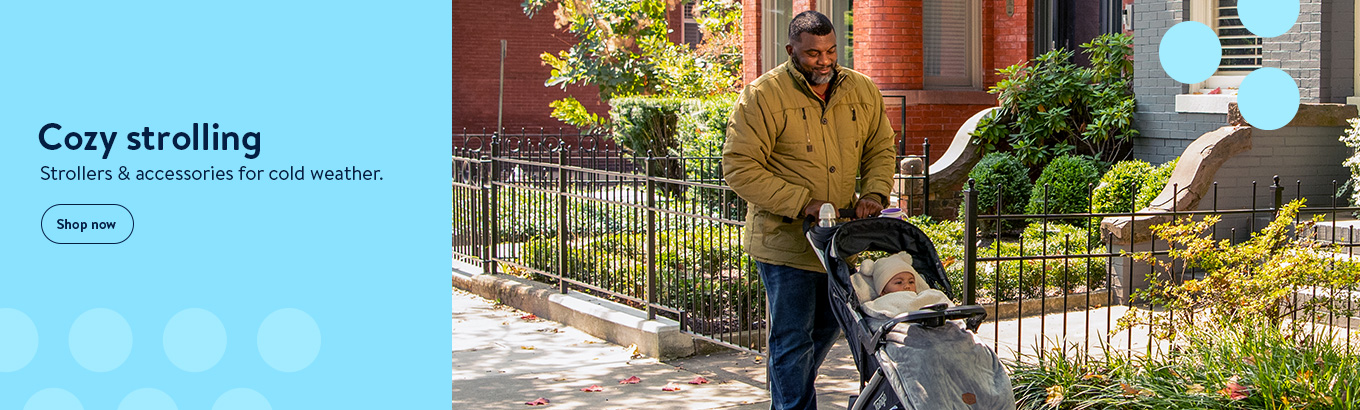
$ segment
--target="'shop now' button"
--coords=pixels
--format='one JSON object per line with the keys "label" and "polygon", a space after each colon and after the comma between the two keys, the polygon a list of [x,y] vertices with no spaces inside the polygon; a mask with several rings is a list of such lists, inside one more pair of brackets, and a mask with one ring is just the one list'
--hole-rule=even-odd
{"label": "'shop now' button", "polygon": [[129,210],[121,205],[115,204],[58,204],[50,207],[44,212],[41,222],[42,232],[49,241],[59,244],[117,244],[126,241],[133,232],[135,223]]}

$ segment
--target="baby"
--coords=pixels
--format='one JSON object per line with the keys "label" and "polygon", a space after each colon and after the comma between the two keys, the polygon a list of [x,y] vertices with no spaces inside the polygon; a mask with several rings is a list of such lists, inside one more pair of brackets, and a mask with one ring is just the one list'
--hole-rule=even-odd
{"label": "baby", "polygon": [[871,316],[886,319],[894,318],[931,305],[942,303],[952,306],[952,302],[940,291],[932,289],[913,267],[911,257],[906,251],[876,260],[867,260],[862,263],[858,274],[852,276],[852,281],[864,312]]}

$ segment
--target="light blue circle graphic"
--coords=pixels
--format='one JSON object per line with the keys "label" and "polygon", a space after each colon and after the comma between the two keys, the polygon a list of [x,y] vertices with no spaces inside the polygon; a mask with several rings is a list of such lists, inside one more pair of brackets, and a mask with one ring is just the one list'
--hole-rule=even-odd
{"label": "light blue circle graphic", "polygon": [[288,372],[300,371],[310,365],[318,355],[321,341],[319,328],[313,318],[303,311],[291,307],[275,311],[266,317],[259,328],[257,339],[260,354],[267,364],[279,371]]}
{"label": "light blue circle graphic", "polygon": [[159,390],[152,388],[142,388],[134,391],[127,395],[119,404],[118,410],[177,410],[177,406],[169,395]]}
{"label": "light blue circle graphic", "polygon": [[1239,0],[1237,7],[1240,19],[1245,27],[1252,33],[1261,37],[1274,37],[1284,34],[1294,25],[1300,15],[1300,0]]}
{"label": "light blue circle graphic", "polygon": [[30,318],[20,311],[9,308],[0,309],[0,372],[12,372],[23,368],[33,359],[38,347],[38,335],[36,327]]}
{"label": "light blue circle graphic", "polygon": [[1165,72],[1174,79],[1182,83],[1198,83],[1206,80],[1216,72],[1222,58],[1222,48],[1218,38],[1212,29],[1202,23],[1191,21],[1185,21],[1172,26],[1161,39],[1158,51],[1159,60]]}
{"label": "light blue circle graphic", "polygon": [[81,403],[74,395],[65,390],[57,388],[48,388],[40,391],[31,396],[23,408],[23,410],[83,410]]}
{"label": "light blue circle graphic", "polygon": [[72,355],[81,366],[96,372],[107,372],[120,366],[130,354],[132,345],[132,332],[126,320],[116,312],[105,308],[96,308],[85,312],[77,318],[71,328],[69,336],[69,344]]}
{"label": "light blue circle graphic", "polygon": [[1300,92],[1297,84],[1293,78],[1278,68],[1266,67],[1255,70],[1242,81],[1238,96],[1239,109],[1244,119],[1254,127],[1265,130],[1274,130],[1286,126],[1297,113],[1300,102]]}
{"label": "light blue circle graphic", "polygon": [[251,389],[245,388],[236,388],[228,391],[220,396],[213,405],[212,410],[273,410],[268,401],[259,393]]}
{"label": "light blue circle graphic", "polygon": [[166,355],[176,367],[189,372],[200,372],[210,369],[219,362],[225,352],[227,341],[226,330],[218,317],[206,310],[198,308],[191,308],[179,312],[170,319],[164,331],[163,342]]}

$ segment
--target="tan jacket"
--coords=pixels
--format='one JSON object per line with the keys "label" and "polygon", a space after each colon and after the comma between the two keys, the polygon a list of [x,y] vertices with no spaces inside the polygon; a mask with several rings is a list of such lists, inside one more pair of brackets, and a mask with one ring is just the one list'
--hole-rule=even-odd
{"label": "tan jacket", "polygon": [[868,77],[849,69],[839,68],[831,87],[830,101],[824,101],[812,91],[804,77],[789,61],[763,75],[744,89],[735,106],[723,150],[722,167],[727,184],[749,204],[743,238],[744,248],[757,261],[815,271],[825,271],[802,232],[801,210],[812,199],[828,201],[840,208],[852,208],[857,201],[856,176],[862,176],[861,194],[877,193],[888,199],[895,159],[893,148],[894,134],[886,117],[881,93]]}

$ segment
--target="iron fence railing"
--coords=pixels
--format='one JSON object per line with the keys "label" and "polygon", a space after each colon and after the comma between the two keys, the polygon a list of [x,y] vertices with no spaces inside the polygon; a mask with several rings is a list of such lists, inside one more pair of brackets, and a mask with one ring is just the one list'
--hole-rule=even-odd
{"label": "iron fence railing", "polygon": [[[758,353],[765,349],[766,297],[753,263],[741,249],[746,204],[723,182],[719,157],[637,157],[629,155],[598,133],[555,134],[540,130],[498,135],[468,132],[454,134],[453,182],[454,198],[453,231],[454,259],[489,272],[515,273],[558,286],[561,292],[587,292],[647,311],[649,318],[660,316],[679,321],[682,330],[721,345]],[[911,210],[928,208],[928,170],[922,167],[915,174],[898,176],[898,185],[914,183],[917,189],[892,198]],[[928,154],[898,157],[898,161],[913,157],[928,163]]]}
{"label": "iron fence railing", "polygon": [[[1242,242],[1276,216],[1288,199],[1311,199],[1325,204],[1304,207],[1295,217],[1290,239],[1328,240],[1332,247],[1329,256],[1333,264],[1354,259],[1356,246],[1354,230],[1341,220],[1360,209],[1346,206],[1334,180],[1331,198],[1307,198],[1300,194],[1302,181],[1296,181],[1291,198],[1277,176],[1270,187],[1265,206],[1258,205],[1256,182],[1252,182],[1250,207],[1221,210],[1219,206],[1218,183],[1213,183],[1196,210],[1181,210],[1174,194],[1169,211],[1137,210],[1131,202],[1126,212],[1095,212],[1090,207],[1083,213],[1002,214],[1005,200],[999,185],[994,209],[978,209],[978,188],[971,179],[963,191],[962,233],[960,240],[962,262],[957,275],[964,304],[981,304],[990,308],[989,335],[995,349],[1007,348],[1018,353],[1045,351],[1054,342],[1080,345],[1089,351],[1093,345],[1133,352],[1158,344],[1147,330],[1125,325],[1122,335],[1113,331],[1123,309],[1163,309],[1134,298],[1134,290],[1147,286],[1143,278],[1156,277],[1173,285],[1202,277],[1204,272],[1178,265],[1181,260],[1168,257],[1175,248],[1150,234],[1151,223],[1139,223],[1143,218],[1160,217],[1163,221],[1206,218],[1214,215],[1223,219],[1204,234],[1214,241]],[[1295,288],[1289,297],[1294,301],[1311,296],[1317,298],[1318,292],[1345,296],[1345,305],[1319,311],[1315,304],[1307,312],[1291,311],[1291,319],[1320,323],[1314,329],[1331,329],[1343,334],[1349,349],[1354,339],[1354,283],[1338,287]],[[1122,218],[1121,238],[1108,229],[1102,233],[1098,223],[1106,218]],[[1169,265],[1160,267],[1135,260],[1134,253],[1153,255]],[[1315,215],[1324,220],[1308,229],[1298,229]],[[1172,192],[1183,193],[1181,186],[1172,185]],[[1088,198],[1092,198],[1095,186],[1088,186]],[[1055,328],[1048,320],[1061,321]],[[1047,186],[1039,193],[1046,196]],[[1073,225],[1078,229],[1059,227]]]}

